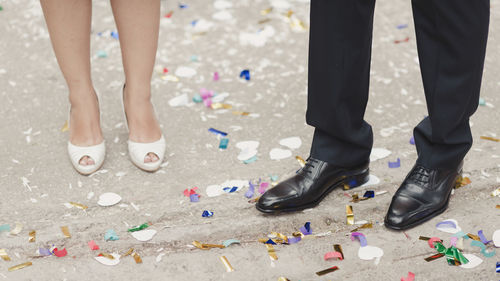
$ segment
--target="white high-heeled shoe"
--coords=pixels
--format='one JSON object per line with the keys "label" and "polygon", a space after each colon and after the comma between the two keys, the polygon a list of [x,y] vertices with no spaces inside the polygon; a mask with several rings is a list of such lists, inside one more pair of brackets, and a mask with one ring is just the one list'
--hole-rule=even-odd
{"label": "white high-heeled shoe", "polygon": [[[89,146],[77,146],[73,144],[68,140],[67,150],[71,161],[76,171],[83,175],[89,175],[95,172],[101,168],[104,162],[106,150],[105,143],[104,139],[100,144]],[[94,165],[81,165],[80,163],[81,159],[86,156],[94,160]],[[70,125],[71,106],[70,111],[68,115],[68,129]],[[99,104],[99,97],[97,93],[96,94]]]}
{"label": "white high-heeled shoe", "polygon": [[[154,172],[158,170],[163,162],[166,148],[166,143],[163,133],[160,139],[154,142],[148,143],[144,143],[134,142],[129,139],[128,142],[128,149],[130,158],[133,164],[139,168],[145,171],[150,172]],[[125,84],[122,88],[121,95],[122,107],[125,124],[128,132],[129,130],[127,117],[125,112],[124,99],[124,94]],[[158,161],[145,163],[144,160],[149,153],[153,153],[158,157]],[[154,104],[153,109],[154,111]]]}

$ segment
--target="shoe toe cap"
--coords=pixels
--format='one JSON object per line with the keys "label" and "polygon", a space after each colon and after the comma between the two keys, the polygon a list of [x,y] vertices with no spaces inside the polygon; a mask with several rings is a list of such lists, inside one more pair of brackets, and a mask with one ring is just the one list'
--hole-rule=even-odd
{"label": "shoe toe cap", "polygon": [[281,183],[265,192],[259,199],[257,203],[257,207],[261,209],[272,210],[278,209],[286,206],[290,199],[295,198],[297,195],[296,191],[285,183]]}

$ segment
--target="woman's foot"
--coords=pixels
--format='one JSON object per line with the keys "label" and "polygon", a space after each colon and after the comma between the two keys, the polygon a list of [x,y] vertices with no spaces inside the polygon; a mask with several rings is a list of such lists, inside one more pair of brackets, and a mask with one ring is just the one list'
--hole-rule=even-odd
{"label": "woman's foot", "polygon": [[[100,125],[100,115],[98,98],[94,90],[90,90],[92,91],[89,95],[89,91],[73,92],[70,94],[71,112],[70,110],[69,139],[70,143],[76,146],[83,147],[88,147],[97,145],[103,143],[103,138]],[[79,161],[80,166],[89,166],[95,164],[95,159],[93,159],[89,156],[85,154]]]}
{"label": "woman's foot", "polygon": [[[161,139],[162,133],[157,119],[155,115],[154,108],[151,102],[150,87],[142,87],[134,88],[133,85],[127,84],[124,90],[124,102],[126,117],[128,123],[129,133],[129,140],[138,143],[152,143]],[[159,155],[158,155],[149,151],[144,158],[144,163],[153,163],[160,160]]]}

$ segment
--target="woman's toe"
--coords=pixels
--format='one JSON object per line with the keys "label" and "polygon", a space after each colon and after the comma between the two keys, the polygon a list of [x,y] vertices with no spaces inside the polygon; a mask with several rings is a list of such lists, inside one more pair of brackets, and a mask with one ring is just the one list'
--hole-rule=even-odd
{"label": "woman's toe", "polygon": [[145,163],[152,163],[158,161],[159,159],[157,155],[153,153],[148,153],[145,158]]}
{"label": "woman's toe", "polygon": [[89,157],[87,160],[87,165],[94,165],[95,163],[95,161],[91,158]]}
{"label": "woman's toe", "polygon": [[88,156],[84,156],[80,159],[79,164],[83,166],[87,166],[88,164]]}

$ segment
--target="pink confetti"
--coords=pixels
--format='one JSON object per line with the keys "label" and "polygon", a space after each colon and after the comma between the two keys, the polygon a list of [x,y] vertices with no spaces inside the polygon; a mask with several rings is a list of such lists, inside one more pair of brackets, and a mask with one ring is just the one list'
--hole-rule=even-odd
{"label": "pink confetti", "polygon": [[88,242],[88,245],[91,250],[98,250],[100,249],[98,245],[96,244],[94,240],[92,240]]}
{"label": "pink confetti", "polygon": [[336,258],[340,260],[343,260],[342,255],[342,254],[336,251],[334,252],[329,252],[325,253],[324,258],[325,261],[331,259]]}
{"label": "pink confetti", "polygon": [[411,272],[408,272],[408,276],[406,278],[402,277],[401,280],[402,281],[414,281],[415,277],[415,274]]}

